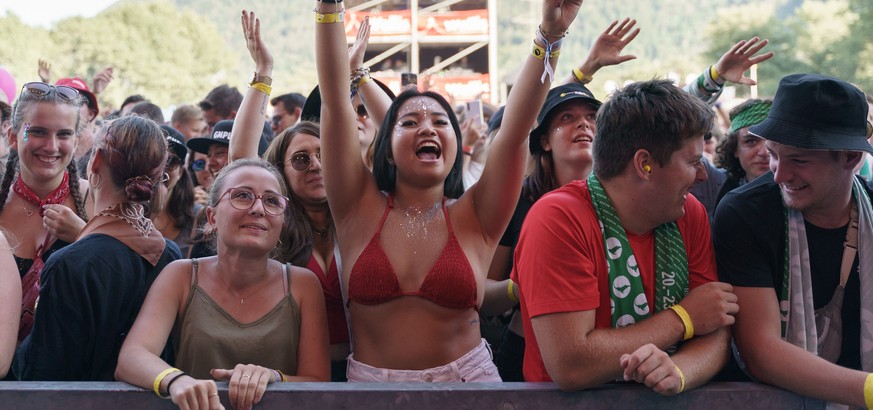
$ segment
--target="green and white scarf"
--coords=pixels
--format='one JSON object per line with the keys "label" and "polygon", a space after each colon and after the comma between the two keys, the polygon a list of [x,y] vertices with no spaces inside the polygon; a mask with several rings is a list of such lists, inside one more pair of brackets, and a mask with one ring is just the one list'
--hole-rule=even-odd
{"label": "green and white scarf", "polygon": [[[624,228],[602,186],[593,173],[587,179],[593,205],[598,218],[604,240],[609,275],[612,323],[613,328],[627,326],[648,318],[651,314],[636,259],[631,248]],[[654,300],[656,312],[662,311],[679,302],[688,292],[688,267],[686,250],[676,222],[669,222],[654,229],[655,251],[656,288]]]}

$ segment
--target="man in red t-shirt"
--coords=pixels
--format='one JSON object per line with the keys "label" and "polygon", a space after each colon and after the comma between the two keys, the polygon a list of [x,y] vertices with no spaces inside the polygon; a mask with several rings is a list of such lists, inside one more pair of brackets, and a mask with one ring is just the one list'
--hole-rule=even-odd
{"label": "man in red t-shirt", "polygon": [[[688,193],[693,184],[708,178],[702,164],[703,136],[712,125],[713,113],[700,101],[663,79],[634,83],[615,93],[599,110],[594,145],[594,173],[585,181],[576,181],[546,195],[533,206],[524,223],[515,256],[512,278],[519,284],[525,334],[528,335],[524,361],[525,381],[554,381],[564,390],[584,389],[620,378],[640,382],[662,394],[673,395],[705,383],[728,361],[729,327],[738,308],[730,285],[716,282],[715,258],[712,250],[708,217],[702,205]],[[665,350],[676,351],[671,357]]]}

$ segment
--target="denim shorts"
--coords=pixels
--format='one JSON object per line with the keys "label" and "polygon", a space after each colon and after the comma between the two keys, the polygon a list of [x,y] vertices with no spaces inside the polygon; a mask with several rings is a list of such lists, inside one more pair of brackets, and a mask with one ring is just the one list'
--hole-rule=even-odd
{"label": "denim shorts", "polygon": [[377,368],[354,360],[353,355],[349,355],[347,373],[349,382],[502,382],[498,371],[492,360],[492,353],[490,347],[483,338],[481,343],[475,348],[458,359],[446,365],[422,370],[400,370]]}

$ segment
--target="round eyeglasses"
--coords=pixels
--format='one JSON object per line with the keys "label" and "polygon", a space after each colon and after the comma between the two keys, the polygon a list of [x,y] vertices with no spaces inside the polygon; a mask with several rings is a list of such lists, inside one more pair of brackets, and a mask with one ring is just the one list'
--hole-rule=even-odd
{"label": "round eyeglasses", "polygon": [[292,154],[292,155],[289,161],[293,169],[299,172],[303,172],[307,171],[311,168],[312,164],[312,156],[315,156],[320,162],[321,160],[320,152],[316,152],[312,154],[304,152],[299,152]]}
{"label": "round eyeglasses", "polygon": [[246,188],[229,188],[219,199],[216,203],[219,203],[225,196],[229,196],[229,200],[232,207],[239,210],[248,210],[252,208],[258,198],[260,199],[266,213],[275,216],[282,215],[287,206],[288,198],[279,194],[270,192],[259,195]]}
{"label": "round eyeglasses", "polygon": [[69,86],[57,86],[39,82],[29,82],[23,85],[22,90],[23,90],[37,97],[48,95],[54,89],[62,100],[73,101],[79,97],[79,91]]}

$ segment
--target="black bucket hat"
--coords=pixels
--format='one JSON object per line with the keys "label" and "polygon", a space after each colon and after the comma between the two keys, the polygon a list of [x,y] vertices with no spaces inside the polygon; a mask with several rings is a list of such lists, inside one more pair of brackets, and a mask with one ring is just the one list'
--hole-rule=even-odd
{"label": "black bucket hat", "polygon": [[582,99],[589,102],[599,109],[602,103],[594,97],[592,93],[583,84],[574,82],[556,87],[548,92],[545,102],[537,118],[537,126],[534,130],[530,132],[529,145],[529,149],[531,154],[537,153],[542,151],[541,138],[546,132],[547,125],[545,122],[552,110],[564,103],[576,99]]}
{"label": "black bucket hat", "polygon": [[862,151],[873,153],[873,148],[866,139],[870,136],[871,127],[867,121],[868,106],[864,93],[855,86],[847,82],[833,78],[816,74],[792,74],[782,78],[766,120],[750,128],[750,134],[781,144],[803,149],[815,150]]}
{"label": "black bucket hat", "polygon": [[[301,111],[300,120],[303,121],[320,122],[321,99],[319,86],[317,84],[312,91],[308,95]],[[374,78],[371,79],[393,100],[396,96],[395,95],[386,84]]]}
{"label": "black bucket hat", "polygon": [[188,150],[184,142],[184,136],[176,129],[168,125],[159,125],[167,138],[168,145],[170,149],[178,158],[184,162],[187,154]]}

